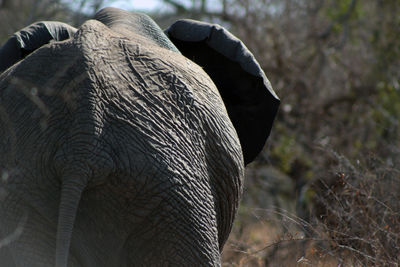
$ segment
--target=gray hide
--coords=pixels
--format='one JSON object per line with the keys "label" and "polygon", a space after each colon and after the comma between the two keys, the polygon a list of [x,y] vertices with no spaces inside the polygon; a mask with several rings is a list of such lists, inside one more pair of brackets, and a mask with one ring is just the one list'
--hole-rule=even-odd
{"label": "gray hide", "polygon": [[[95,18],[84,23],[73,36],[62,41],[42,41],[43,45],[24,58],[8,66],[0,76],[0,194],[0,263],[6,266],[55,266],[59,267],[74,266],[220,266],[220,253],[229,235],[238,206],[243,181],[246,150],[249,146],[248,163],[255,157],[255,151],[260,151],[268,135],[279,102],[262,72],[244,70],[240,59],[224,59],[223,63],[236,62],[231,69],[237,82],[249,90],[256,88],[256,93],[237,95],[244,92],[236,86],[229,92],[232,82],[225,85],[228,76],[223,74],[221,80],[206,60],[199,62],[201,66],[193,62],[193,45],[185,50],[184,42],[170,30],[169,39],[148,17],[111,8],[99,12]],[[245,124],[241,125],[238,119],[243,118],[247,103],[261,106],[261,111],[270,113],[256,116],[255,107],[248,106],[251,121],[261,118],[262,133],[256,147],[243,136]],[[204,54],[210,48],[194,42]],[[260,100],[251,100],[255,95],[266,101],[262,106]],[[250,77],[250,82],[239,81]]]}

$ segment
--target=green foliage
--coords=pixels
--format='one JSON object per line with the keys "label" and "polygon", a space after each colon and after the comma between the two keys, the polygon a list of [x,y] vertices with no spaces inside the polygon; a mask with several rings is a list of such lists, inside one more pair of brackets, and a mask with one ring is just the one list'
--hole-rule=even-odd
{"label": "green foliage", "polygon": [[276,164],[280,170],[281,170],[285,173],[289,173],[291,169],[292,165],[299,154],[298,146],[296,146],[296,142],[294,136],[288,135],[281,135],[278,140],[278,145],[273,147],[270,153],[272,157],[274,157],[276,161]]}
{"label": "green foliage", "polygon": [[329,6],[325,9],[325,13],[328,19],[332,20],[332,33],[341,33],[343,30],[343,23],[360,19],[364,16],[365,12],[363,10],[361,1],[353,0],[336,0],[333,5]]}
{"label": "green foliage", "polygon": [[377,87],[378,88],[377,103],[378,107],[374,111],[374,120],[378,126],[377,128],[380,134],[380,138],[390,141],[391,140],[396,140],[400,134],[399,129],[400,107],[400,94],[399,81],[395,79],[392,83],[380,82]]}
{"label": "green foliage", "polygon": [[[297,141],[299,138],[293,134],[286,133],[284,128],[279,124],[277,124],[275,130],[278,137],[276,145],[272,147],[271,151],[269,153],[272,160],[274,166],[284,173],[288,174],[297,173],[297,175],[304,175],[304,179],[308,180],[313,177],[313,173],[311,169],[312,162],[302,146],[302,144]],[[300,169],[303,171],[300,173]]]}
{"label": "green foliage", "polygon": [[353,4],[354,6],[353,10],[354,9],[351,13],[350,18],[353,19],[358,19],[362,16],[363,12],[362,7],[362,1],[346,0],[336,0],[338,1],[334,1],[334,4],[327,7],[325,11],[327,17],[331,19],[331,20],[335,20],[339,19],[347,14],[352,7]]}

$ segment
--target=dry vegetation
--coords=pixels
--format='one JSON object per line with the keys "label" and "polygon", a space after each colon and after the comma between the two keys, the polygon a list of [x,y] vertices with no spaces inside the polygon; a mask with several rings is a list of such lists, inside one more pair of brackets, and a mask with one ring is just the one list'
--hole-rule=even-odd
{"label": "dry vegetation", "polygon": [[[399,266],[400,262],[400,31],[400,2],[395,0],[165,0],[160,1],[171,7],[168,12],[151,14],[164,28],[178,17],[188,17],[221,23],[245,41],[246,45],[253,51],[282,101],[281,109],[264,152],[248,171],[243,201],[231,237],[224,250],[224,266]],[[65,8],[64,2],[55,0],[31,1],[3,1],[0,5],[0,39],[4,41],[10,33],[38,19],[60,19],[78,26],[81,21],[91,15]],[[75,6],[93,10],[105,1],[91,1],[79,0]],[[36,13],[29,14],[30,6],[46,2],[50,10],[36,8]]]}
{"label": "dry vegetation", "polygon": [[[313,192],[312,202],[308,207],[310,211],[310,215],[307,220],[301,218],[285,209],[274,206],[262,209],[248,208],[246,213],[239,214],[239,223],[235,225],[233,233],[224,252],[224,258],[226,266],[397,266],[400,262],[400,193],[395,189],[400,188],[400,169],[391,167],[375,158],[370,158],[364,162],[357,161],[354,165],[344,157],[331,152],[324,152],[325,156],[333,161],[331,169],[313,183],[309,191]],[[248,203],[250,196],[246,194],[243,202]]]}

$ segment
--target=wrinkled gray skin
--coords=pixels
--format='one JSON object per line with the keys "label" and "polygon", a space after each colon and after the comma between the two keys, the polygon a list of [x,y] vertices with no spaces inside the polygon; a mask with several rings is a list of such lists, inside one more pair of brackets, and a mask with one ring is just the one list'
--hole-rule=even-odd
{"label": "wrinkled gray skin", "polygon": [[73,38],[64,41],[48,43],[0,75],[0,168],[1,172],[0,205],[0,266],[165,266],[220,266],[220,253],[231,229],[242,188],[244,169],[243,154],[240,142],[217,88],[203,69],[173,49],[166,49],[144,35],[127,29],[115,30],[95,20],[89,20],[81,26]]}

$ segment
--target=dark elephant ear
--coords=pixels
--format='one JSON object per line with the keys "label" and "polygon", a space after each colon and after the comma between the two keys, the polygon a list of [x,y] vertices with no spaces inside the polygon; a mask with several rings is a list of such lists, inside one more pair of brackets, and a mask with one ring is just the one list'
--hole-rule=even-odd
{"label": "dark elephant ear", "polygon": [[190,20],[179,20],[165,30],[166,34],[182,54],[202,67],[212,79],[219,91],[227,109],[230,118],[239,136],[244,156],[245,164],[251,163],[261,151],[269,135],[280,102],[265,74],[252,54],[241,41],[219,25],[211,24]]}
{"label": "dark elephant ear", "polygon": [[64,23],[53,21],[40,21],[32,24],[13,34],[0,49],[0,73],[43,45],[48,43],[52,40],[59,41],[65,40],[71,37],[77,30],[73,27]]}

